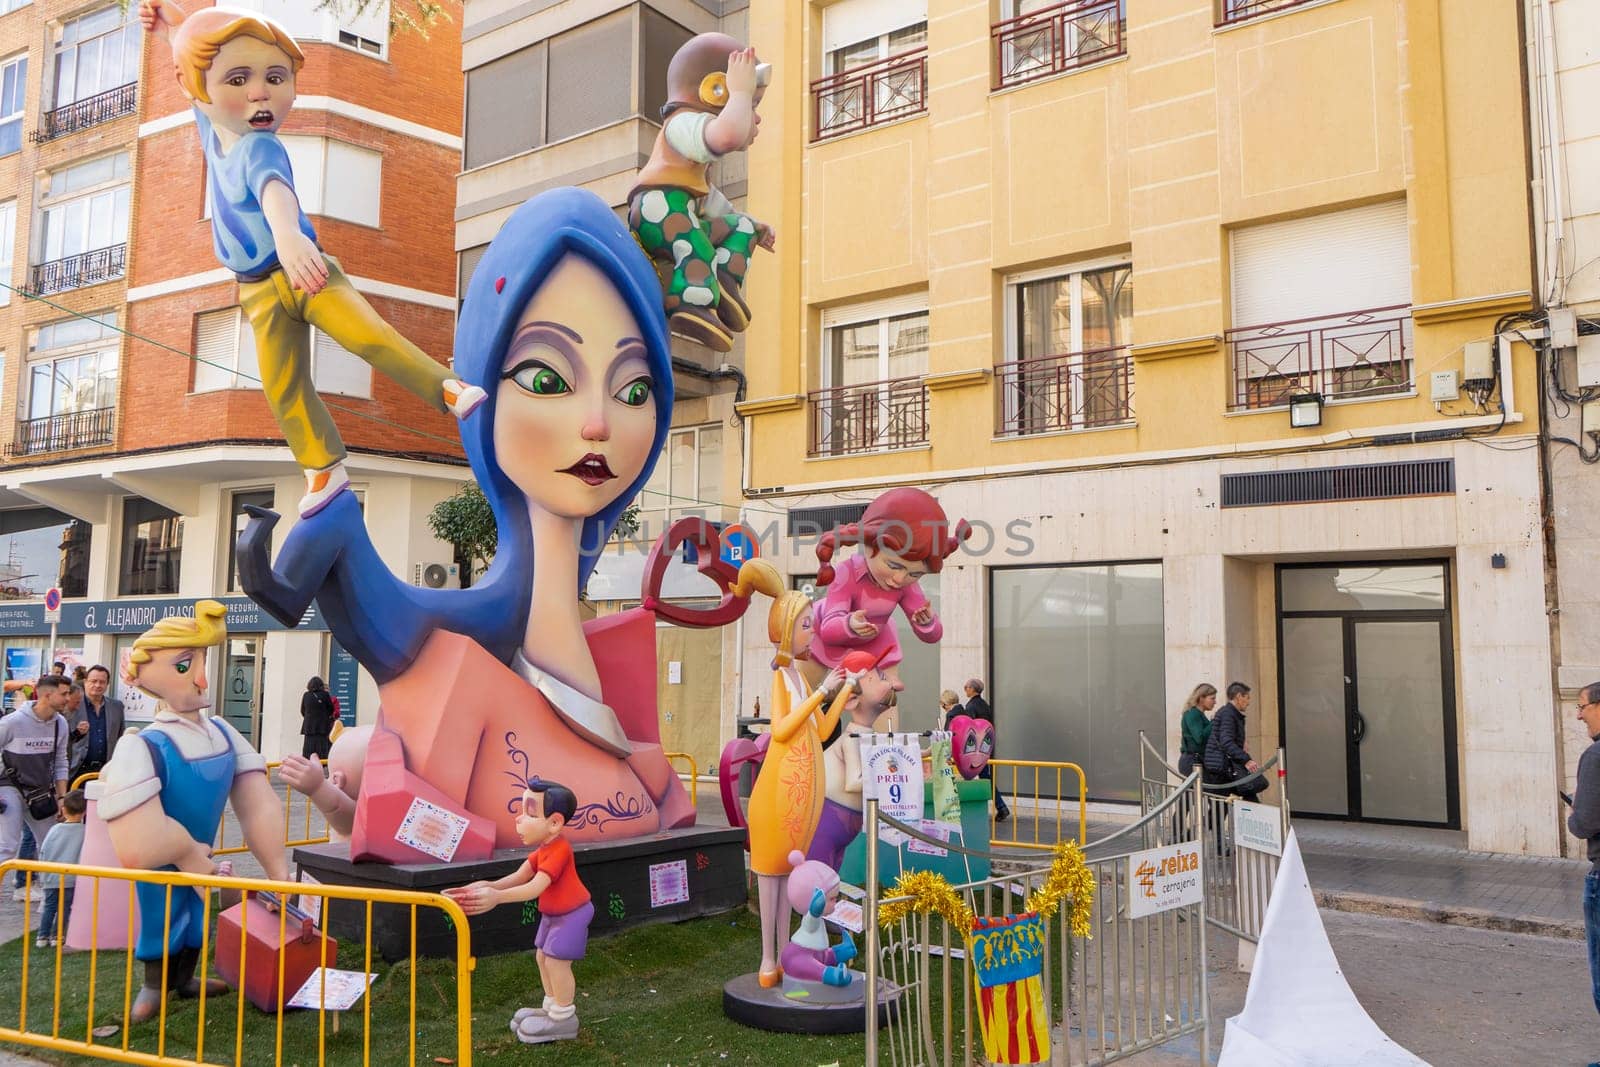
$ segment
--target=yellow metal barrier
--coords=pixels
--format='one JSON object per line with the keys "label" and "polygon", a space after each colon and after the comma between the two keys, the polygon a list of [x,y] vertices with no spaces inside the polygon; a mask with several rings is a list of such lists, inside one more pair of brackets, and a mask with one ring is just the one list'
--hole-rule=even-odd
{"label": "yellow metal barrier", "polygon": [[[284,804],[284,846],[288,848],[329,842],[330,838],[325,818],[322,823],[320,836],[313,836],[312,824],[315,808],[308,798],[286,786]],[[226,840],[227,819],[225,814],[223,820],[219,823],[213,856],[221,856],[244,853],[249,850],[245,844],[227,845]],[[293,811],[297,796],[305,809],[303,827],[300,837],[296,838],[292,834]],[[72,789],[82,788],[84,784],[99,777],[99,773],[91,772],[80,776],[72,782]],[[268,778],[275,781],[274,772],[281,766],[281,762],[267,763]],[[327,760],[322,759],[321,763],[326,774]]]}
{"label": "yellow metal barrier", "polygon": [[[126,948],[66,952],[66,909],[57,910],[57,948],[33,949],[31,904],[25,904],[17,1014],[11,1016],[0,993],[0,1041],[127,1063],[156,1065],[209,1064],[243,1066],[246,1043],[245,996],[235,993],[232,1059],[206,1059],[207,1007],[219,998],[206,995],[204,979],[210,972],[215,922],[212,890],[271,891],[287,902],[298,896],[318,898],[322,916],[334,900],[365,905],[364,939],[360,948],[362,973],[373,973],[373,906],[378,903],[410,908],[405,1019],[384,1009],[375,1028],[373,999],[391,1000],[384,979],[398,976],[394,970],[381,974],[361,998],[360,1064],[370,1067],[376,1051],[380,1063],[393,1064],[403,1049],[399,1027],[404,1022],[405,1064],[417,1064],[417,909],[436,909],[454,935],[455,1040],[453,1060],[440,1054],[448,1049],[426,1049],[424,1062],[452,1062],[463,1067],[472,1065],[472,975],[474,967],[467,918],[456,903],[442,895],[375,888],[277,882],[220,876],[200,877],[180,872],[130,870],[13,860],[0,865],[0,879],[13,870],[23,871],[29,891],[37,874],[73,875],[78,879],[75,893],[92,893],[91,945],[98,945],[100,901],[116,882],[127,883],[128,913],[126,944],[135,943],[136,884],[166,886],[165,932],[170,930],[173,892],[200,889],[203,901],[202,943],[195,974],[202,979],[195,1015],[169,1018],[168,992],[163,991],[158,1015],[142,1024],[130,1023],[135,989],[134,951]],[[252,1034],[250,1063],[309,1064],[312,1054],[309,1012],[293,1012],[286,1036],[284,1002],[296,992],[285,988],[283,957],[279,955],[271,1060],[264,1058],[266,1033]],[[329,1034],[326,983],[316,998],[315,1063],[355,1063],[352,1039],[340,1035],[338,1011]],[[121,1001],[97,1023],[95,1010],[102,969],[123,979]],[[246,975],[250,939],[246,928],[240,934],[238,974]],[[63,1020],[66,1012],[84,1012],[83,1037],[67,1036],[77,1025]],[[29,986],[37,970],[51,975],[47,994]],[[320,922],[320,959],[329,960],[326,925]],[[277,943],[284,943],[288,914],[279,909]],[[340,963],[349,970],[357,962],[354,947]],[[170,953],[161,959],[163,980],[173,962]],[[64,902],[64,883],[59,879],[53,891]],[[449,985],[433,984],[436,998]],[[30,1007],[40,1024],[30,1026]],[[116,962],[103,969],[107,956]],[[48,1030],[42,1025],[48,1007]]]}
{"label": "yellow metal barrier", "polygon": [[[691,754],[684,752],[664,752],[665,757],[670,761],[683,761],[687,763],[689,768],[687,773],[692,804],[697,804],[698,794],[698,767],[697,762]],[[683,772],[679,772],[681,777]]]}
{"label": "yellow metal barrier", "polygon": [[[992,774],[995,791],[1009,800],[1031,798],[1032,815],[1026,815],[1013,803],[1010,817],[1004,824],[995,821],[995,813],[991,810],[990,847],[1011,847],[1049,850],[1059,841],[1067,839],[1063,836],[1064,815],[1073,800],[1063,791],[1064,772],[1071,771],[1076,775],[1078,820],[1076,841],[1081,845],[1086,841],[1087,829],[1086,775],[1080,765],[1068,762],[991,759],[988,764]],[[1024,771],[1031,772],[1031,790],[1025,791],[1018,787]],[[1031,840],[1022,832],[1023,825],[1032,818]],[[1002,773],[1007,770],[1011,771],[1008,789]],[[1054,790],[1041,787],[1049,784],[1051,774],[1054,779]]]}

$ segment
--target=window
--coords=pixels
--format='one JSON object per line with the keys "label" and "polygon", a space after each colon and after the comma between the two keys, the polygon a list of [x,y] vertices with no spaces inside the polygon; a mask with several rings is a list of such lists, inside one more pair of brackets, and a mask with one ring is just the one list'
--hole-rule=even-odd
{"label": "window", "polygon": [[619,68],[626,70],[633,60],[633,24],[627,12],[619,12],[550,39],[546,98],[546,137],[551,143],[617,122],[633,112],[631,78],[617,76]]}
{"label": "window", "polygon": [[227,558],[228,573],[227,592],[234,592],[241,589],[238,578],[236,553],[238,538],[244,531],[251,517],[244,510],[246,504],[268,509],[274,508],[275,497],[272,489],[237,491],[231,493],[231,520],[228,537]]}
{"label": "window", "polygon": [[[997,756],[1015,757],[1033,752],[1070,752],[1077,763],[1098,768],[1091,783],[1095,799],[1137,802],[1139,795],[1139,730],[1158,740],[1166,736],[1162,578],[1160,563],[1116,564],[992,569],[990,575],[992,677],[987,695],[1006,721]],[[1027,794],[1036,784],[1023,771],[1016,791]],[[1052,777],[1036,783],[1044,796],[1056,787]]]}
{"label": "window", "polygon": [[640,527],[632,539],[652,541],[674,521],[689,516],[701,516],[713,522],[731,521],[733,517],[722,505],[723,429],[719,423],[704,426],[673,430],[668,437],[667,446],[638,498]]}
{"label": "window", "polygon": [[1233,364],[1234,390],[1230,406],[1238,410],[1284,406],[1295,394],[1316,392],[1331,400],[1410,392],[1413,387],[1410,305],[1410,249],[1405,202],[1391,202],[1235,230],[1231,235],[1233,324],[1227,336]]}
{"label": "window", "polygon": [[[823,10],[823,79],[816,84],[818,137],[856,130],[922,111],[925,105],[927,10],[925,0],[885,4],[879,0],[843,0]],[[904,57],[904,62],[889,62],[896,57]]]}
{"label": "window", "polygon": [[811,454],[839,454],[912,446],[927,441],[927,395],[923,379],[927,372],[928,318],[925,293],[842,309],[829,309],[823,313],[824,350],[822,365],[822,391],[813,397]]}
{"label": "window", "polygon": [[390,21],[390,3],[386,0],[368,0],[364,10],[356,11],[353,2],[338,9],[335,41],[340,45],[382,58],[386,56]]}
{"label": "window", "polygon": [[193,391],[197,393],[229,389],[252,389],[260,387],[260,377],[253,329],[240,308],[234,307],[198,314],[196,318],[194,348],[196,359]]}
{"label": "window", "polygon": [[485,244],[466,249],[459,253],[458,260],[458,306],[464,300],[477,267],[487,250],[489,245]]}
{"label": "window", "polygon": [[280,137],[290,158],[295,178],[296,194],[305,213],[344,220],[371,227],[380,226],[380,193],[382,173],[382,153],[324,137],[291,135]]}
{"label": "window", "polygon": [[91,545],[91,525],[86,521],[66,518],[59,513],[44,508],[28,511],[12,511],[9,516],[20,527],[9,530],[3,546],[5,560],[0,569],[0,599],[22,599],[40,596],[52,585],[59,587],[64,597],[86,597]]}
{"label": "window", "polygon": [[544,93],[546,81],[546,45],[539,42],[467,72],[464,165],[468,170],[533,149],[544,143]]}
{"label": "window", "polygon": [[1126,347],[1130,343],[1133,314],[1132,266],[1119,264],[1093,269],[1025,275],[1008,281],[1006,349],[1010,360],[998,369],[1002,433],[1025,434],[1118,424],[1130,419],[1131,363]]}
{"label": "window", "polygon": [[312,337],[312,369],[314,386],[319,393],[364,398],[370,398],[372,394],[372,365],[342,347],[330,336],[314,326],[311,331]]}
{"label": "window", "polygon": [[[39,263],[48,264],[99,250],[125,245],[128,231],[129,207],[129,156],[125,151],[55,171],[47,177],[43,200]],[[119,261],[112,276],[120,278],[122,269]],[[87,285],[105,277],[79,282]]]}
{"label": "window", "polygon": [[235,0],[229,7],[260,12],[277,21],[296,39],[336,44],[382,58],[386,57],[389,30],[390,4],[387,0],[369,0],[364,11],[356,10],[360,0],[351,0],[346,4],[323,4],[316,0]]}
{"label": "window", "polygon": [[11,298],[11,287],[14,283],[13,275],[14,265],[14,249],[16,226],[16,200],[0,203],[0,282],[4,282],[4,287],[0,287],[0,306],[8,304]]}
{"label": "window", "polygon": [[640,89],[642,95],[640,113],[651,121],[661,122],[661,108],[666,103],[667,85],[667,72],[672,56],[694,35],[646,5],[640,8],[642,20],[641,30],[642,34]]}
{"label": "window", "polygon": [[0,64],[0,155],[7,155],[19,151],[21,147],[27,83],[27,55],[22,55]]}
{"label": "window", "polygon": [[28,420],[38,420],[87,412],[106,411],[115,408],[120,335],[116,329],[116,314],[108,312],[90,319],[74,318],[40,327],[35,336],[28,368]]}
{"label": "window", "polygon": [[181,516],[141,497],[126,497],[123,502],[120,547],[118,595],[174,595],[178,594],[183,520]]}
{"label": "window", "polygon": [[63,25],[56,48],[52,107],[57,109],[137,81],[141,30],[130,9],[126,14],[115,5],[75,19]]}
{"label": "window", "polygon": [[0,0],[0,15],[7,14],[26,6],[31,0]]}
{"label": "window", "polygon": [[1069,4],[1056,0],[1007,0],[1001,5],[1002,21],[992,29],[997,47],[998,75],[996,84],[1000,87],[1016,85],[1111,58],[1124,52],[1124,0],[1078,0]]}

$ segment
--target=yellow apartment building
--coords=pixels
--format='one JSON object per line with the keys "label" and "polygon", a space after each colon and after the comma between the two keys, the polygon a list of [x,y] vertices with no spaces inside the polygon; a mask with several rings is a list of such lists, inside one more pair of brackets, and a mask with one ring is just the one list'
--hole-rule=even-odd
{"label": "yellow apartment building", "polygon": [[[1555,855],[1560,848],[1559,773],[1545,593],[1535,356],[1496,324],[1533,305],[1525,121],[1517,7],[1494,0],[868,0],[751,0],[749,37],[776,70],[749,165],[750,211],[778,224],[778,253],[751,273],[746,521],[777,524],[776,560],[802,585],[817,568],[809,532],[850,517],[887,486],[920,485],[979,528],[964,555],[924,582],[945,623],[938,648],[909,643],[903,725],[930,727],[938,690],[981,676],[997,711],[1000,755],[1083,763],[1095,801],[1135,800],[1140,730],[1177,761],[1183,700],[1197,682],[1252,684],[1250,747],[1260,759],[1283,747],[1296,814],[1458,829],[1472,849]],[[759,626],[744,627],[740,709],[761,691],[770,654]]]}

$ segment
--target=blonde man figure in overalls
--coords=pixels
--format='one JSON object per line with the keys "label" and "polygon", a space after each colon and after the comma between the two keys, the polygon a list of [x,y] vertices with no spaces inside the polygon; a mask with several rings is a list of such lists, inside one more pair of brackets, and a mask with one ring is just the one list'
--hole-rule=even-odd
{"label": "blonde man figure in overalls", "polygon": [[[203,876],[218,872],[211,845],[226,805],[231,801],[247,846],[273,881],[289,880],[281,830],[281,806],[267,778],[265,759],[224,719],[203,714],[210,705],[206,664],[208,648],[226,643],[225,605],[204,599],[196,604],[194,617],[166,617],[136,640],[123,680],[160,701],[152,723],[135,736],[124,740],[100,775],[103,791],[97,806],[120,862],[128,869],[179,870]],[[205,905],[199,890],[172,887],[169,916],[167,886],[141,883],[136,886],[141,925],[134,955],[144,963],[144,981],[130,1014],[133,1022],[147,1021],[161,1009],[165,957],[165,988],[184,998],[199,997],[203,984],[195,972],[204,942]],[[225,994],[228,986],[216,979],[204,984],[206,995]]]}

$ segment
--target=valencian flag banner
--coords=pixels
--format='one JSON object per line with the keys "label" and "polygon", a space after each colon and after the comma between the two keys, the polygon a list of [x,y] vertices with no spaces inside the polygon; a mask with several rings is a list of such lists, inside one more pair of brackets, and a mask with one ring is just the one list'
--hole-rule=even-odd
{"label": "valencian flag banner", "polygon": [[1050,1054],[1048,1019],[1043,1000],[1041,980],[1045,939],[1043,920],[1035,911],[1017,915],[990,919],[974,918],[969,949],[973,967],[985,1053],[990,1063],[998,1065],[1036,1064],[1048,1059]]}

